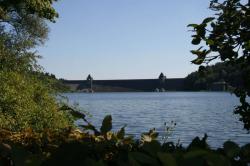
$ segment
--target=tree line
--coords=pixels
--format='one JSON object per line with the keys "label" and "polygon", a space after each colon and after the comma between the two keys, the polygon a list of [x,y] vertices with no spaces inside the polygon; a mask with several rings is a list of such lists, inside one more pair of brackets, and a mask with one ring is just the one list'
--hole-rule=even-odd
{"label": "tree line", "polygon": [[246,86],[243,78],[247,75],[247,71],[249,71],[250,70],[250,66],[247,67],[242,69],[240,64],[233,65],[233,64],[225,62],[224,63],[220,62],[213,65],[210,65],[205,67],[201,70],[196,71],[189,74],[185,79],[185,89],[191,91],[211,90],[210,89],[213,83],[220,82],[224,82],[229,86],[227,87],[231,87],[231,90],[241,87]]}

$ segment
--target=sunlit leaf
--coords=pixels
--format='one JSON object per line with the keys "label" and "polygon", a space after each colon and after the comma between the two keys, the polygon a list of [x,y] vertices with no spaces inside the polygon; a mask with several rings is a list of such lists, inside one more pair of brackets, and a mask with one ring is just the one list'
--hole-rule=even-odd
{"label": "sunlit leaf", "polygon": [[197,58],[197,59],[190,61],[194,64],[199,65],[203,63],[204,62],[204,58]]}
{"label": "sunlit leaf", "polygon": [[214,45],[214,41],[210,39],[207,39],[205,40],[208,45]]}

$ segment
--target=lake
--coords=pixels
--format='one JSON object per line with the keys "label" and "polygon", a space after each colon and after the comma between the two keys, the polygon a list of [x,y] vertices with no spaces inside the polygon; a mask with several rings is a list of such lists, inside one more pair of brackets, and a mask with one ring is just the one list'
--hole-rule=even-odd
{"label": "lake", "polygon": [[[171,124],[171,120],[177,124],[168,140],[176,142],[179,140],[184,146],[190,143],[192,139],[196,136],[202,137],[206,132],[208,136],[208,143],[213,147],[220,147],[225,141],[229,139],[242,145],[250,142],[250,135],[243,128],[243,124],[238,120],[238,116],[233,114],[233,109],[239,102],[235,96],[226,92],[185,92],[145,93],[141,93],[65,93],[64,96],[68,97],[70,103],[79,103],[79,106],[85,111],[89,112],[92,116],[87,118],[96,126],[100,127],[103,118],[107,115],[112,115],[113,121],[113,131],[116,131],[123,126],[126,125],[126,133],[139,139],[141,132],[146,132],[150,129],[155,128],[159,132],[160,136],[164,136],[164,123]],[[78,124],[84,123],[82,121],[75,122]]]}

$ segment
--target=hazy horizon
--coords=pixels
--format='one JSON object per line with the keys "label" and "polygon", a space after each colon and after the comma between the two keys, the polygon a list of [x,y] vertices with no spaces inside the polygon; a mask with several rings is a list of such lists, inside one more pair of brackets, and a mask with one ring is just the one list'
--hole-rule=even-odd
{"label": "hazy horizon", "polygon": [[192,65],[190,61],[195,58],[189,51],[195,47],[191,43],[191,33],[187,27],[188,23],[200,23],[203,19],[211,14],[208,8],[209,4],[209,0],[190,0],[188,4],[181,1],[171,1],[159,0],[155,1],[147,0],[128,0],[124,1],[111,0],[103,1],[97,0],[93,1],[81,0],[69,1],[63,0],[56,3],[55,7],[60,16],[55,24],[49,23],[50,30],[49,39],[44,46],[39,48],[38,51],[44,58],[38,61],[44,68],[46,72],[53,73],[59,78],[79,80],[85,79],[89,73],[96,79],[142,79],[157,78],[162,71],[168,78],[183,78],[193,71],[197,70],[198,66]]}

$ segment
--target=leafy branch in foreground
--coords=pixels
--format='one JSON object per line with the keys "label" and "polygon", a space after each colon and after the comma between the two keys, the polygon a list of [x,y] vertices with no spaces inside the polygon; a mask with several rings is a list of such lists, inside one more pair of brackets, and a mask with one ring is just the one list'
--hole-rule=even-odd
{"label": "leafy branch in foreground", "polygon": [[[194,33],[193,37],[192,44],[197,45],[202,45],[196,50],[190,51],[198,57],[191,62],[197,65],[207,64],[216,59],[219,59],[227,64],[240,66],[242,74],[243,85],[237,88],[235,92],[236,96],[240,97],[241,106],[237,107],[235,113],[241,116],[240,120],[243,121],[245,129],[250,130],[250,105],[246,101],[247,96],[250,96],[250,71],[249,67],[250,63],[250,1],[246,5],[244,0],[226,0],[221,3],[217,0],[212,0],[210,4],[210,9],[216,12],[215,17],[209,17],[203,20],[202,24],[189,24],[188,27],[191,27]],[[204,70],[204,66],[200,66],[200,70]],[[203,41],[206,44],[202,44]]]}
{"label": "leafy branch in foreground", "polygon": [[133,139],[125,134],[125,127],[123,127],[117,132],[112,132],[112,116],[106,116],[103,121],[102,125],[98,134],[91,134],[74,129],[70,129],[61,133],[56,133],[49,131],[45,131],[42,133],[36,133],[32,130],[28,130],[21,132],[9,132],[4,130],[0,130],[0,164],[9,165],[44,165],[48,166],[53,165],[84,165],[103,166],[112,165],[116,166],[134,165],[138,166],[142,165],[155,166],[185,166],[190,165],[205,166],[247,166],[250,162],[250,143],[241,147],[232,141],[226,141],[221,148],[215,149],[211,149],[206,142],[207,138],[207,134],[201,139],[197,137],[186,147],[182,147],[181,144],[175,144],[172,142],[164,142],[162,145],[157,138],[158,134],[153,129],[142,135],[141,141]]}

